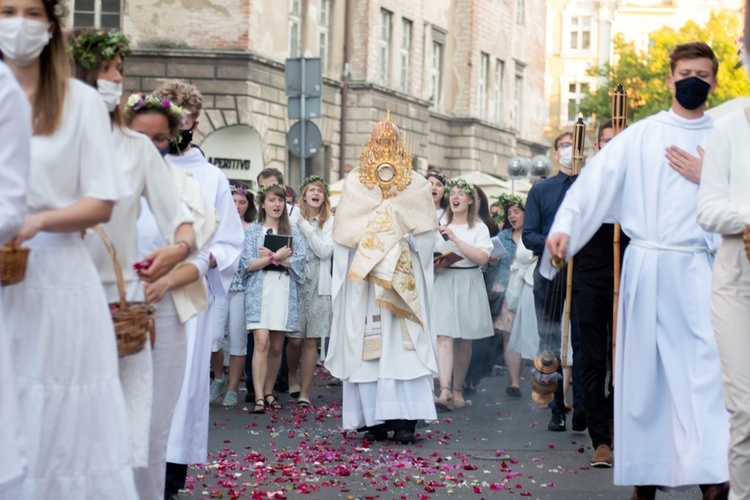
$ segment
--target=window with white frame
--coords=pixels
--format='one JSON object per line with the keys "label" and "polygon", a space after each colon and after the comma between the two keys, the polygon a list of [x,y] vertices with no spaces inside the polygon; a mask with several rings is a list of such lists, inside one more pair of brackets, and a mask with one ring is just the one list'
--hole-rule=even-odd
{"label": "window with white frame", "polygon": [[520,131],[522,122],[522,115],[521,117],[522,107],[521,105],[523,97],[523,72],[524,68],[522,64],[516,63],[516,70],[514,86],[514,95],[513,118],[513,125],[515,130]]}
{"label": "window with white frame", "polygon": [[75,0],[71,5],[73,27],[88,27],[110,29],[121,29],[121,15],[122,9],[121,0]]}
{"label": "window with white frame", "polygon": [[378,39],[378,64],[379,62],[377,78],[377,82],[384,86],[389,86],[390,82],[389,77],[390,73],[392,20],[393,14],[389,11],[381,8],[380,23],[381,21]]}
{"label": "window with white frame", "polygon": [[568,86],[567,111],[567,121],[572,122],[576,121],[579,110],[579,107],[582,100],[589,92],[590,87],[589,83],[583,82],[577,82],[573,83],[569,83]]}
{"label": "window with white frame", "polygon": [[301,0],[289,0],[289,31],[288,35],[289,39],[289,53],[292,58],[300,57],[301,53]]}
{"label": "window with white frame", "polygon": [[570,18],[570,50],[587,51],[591,49],[591,17],[587,16],[580,16]]}
{"label": "window with white frame", "polygon": [[495,72],[493,81],[494,85],[493,92],[493,119],[495,123],[502,124],[502,93],[504,74],[504,61],[497,58],[495,66]]}
{"label": "window with white frame", "polygon": [[412,44],[412,29],[413,25],[411,21],[406,19],[402,19],[402,26],[400,50],[400,86],[399,88],[401,92],[408,94],[410,89],[411,48]]}
{"label": "window with white frame", "polygon": [[516,24],[524,25],[525,21],[525,0],[516,0]]}
{"label": "window with white frame", "polygon": [[429,69],[430,97],[431,109],[435,110],[439,110],[440,108],[442,85],[442,76],[443,64],[442,64],[444,48],[444,44],[439,41],[433,40],[432,47]]}
{"label": "window with white frame", "polygon": [[486,119],[489,69],[489,55],[482,52],[480,56],[479,77],[478,82],[478,117],[481,119]]}
{"label": "window with white frame", "polygon": [[320,4],[318,24],[318,52],[321,62],[321,66],[323,74],[327,73],[327,69],[329,46],[330,13],[331,0],[320,0]]}

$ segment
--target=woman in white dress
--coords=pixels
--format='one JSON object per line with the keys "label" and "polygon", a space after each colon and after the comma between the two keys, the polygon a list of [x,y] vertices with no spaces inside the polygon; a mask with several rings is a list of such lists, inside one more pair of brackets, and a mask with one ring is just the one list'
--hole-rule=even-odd
{"label": "woman in white dress", "polygon": [[[330,334],[332,318],[331,287],[331,258],[333,254],[333,245],[332,232],[334,220],[330,207],[330,194],[328,185],[321,176],[314,175],[305,179],[300,189],[299,205],[300,215],[295,223],[303,236],[306,244],[306,257],[305,280],[301,287],[300,308],[300,331],[286,333],[289,340],[286,351],[289,370],[290,395],[294,385],[299,383],[298,407],[310,407],[311,403],[309,392],[312,385],[318,354],[317,347],[319,339],[327,338]],[[300,377],[296,374],[301,361]]]}
{"label": "woman in white dress", "polygon": [[[280,367],[285,332],[299,331],[299,288],[304,281],[306,253],[305,243],[296,227],[291,227],[286,208],[286,190],[276,182],[261,187],[258,192],[259,212],[258,221],[252,224],[245,233],[245,240],[239,267],[246,269],[245,312],[248,330],[252,330],[254,335],[254,348],[252,364],[254,392],[257,398],[252,413],[263,413],[266,407],[280,410],[282,406],[273,392],[274,383]],[[279,235],[291,237],[291,246],[285,245],[273,251],[264,246],[266,235]]]}
{"label": "woman in white dress", "polygon": [[[177,264],[187,258],[195,244],[195,236],[192,226],[193,219],[184,207],[162,159],[148,138],[125,127],[119,105],[122,92],[122,76],[123,56],[129,54],[129,40],[119,31],[81,29],[72,33],[68,39],[76,77],[97,89],[109,111],[112,124],[112,133],[118,164],[134,195],[116,205],[109,223],[103,226],[114,246],[124,274],[127,300],[141,303],[144,299],[142,280],[152,282],[162,277]],[[168,351],[170,356],[180,356],[181,338],[173,338],[166,331],[156,337],[161,349],[152,351],[150,344],[141,352],[120,358],[120,375],[127,406],[134,458],[134,471],[140,496],[144,498],[150,489],[140,476],[148,476],[150,456],[159,456],[157,452],[150,453],[149,438],[153,411],[158,415],[173,412],[174,403],[171,396],[153,392],[164,383],[159,379],[170,375],[162,371],[153,371],[153,365],[164,366],[158,357]],[[148,267],[135,266],[138,259],[137,222],[141,208],[141,196],[145,199],[158,224],[159,233],[168,244],[157,249],[144,260],[151,262]],[[85,240],[103,282],[109,303],[116,303],[119,299],[113,265],[106,248],[98,236],[91,234]]]}
{"label": "woman in white dress", "polygon": [[[222,406],[229,407],[237,406],[238,400],[239,384],[245,367],[248,339],[244,308],[244,270],[239,266],[230,285],[227,299],[216,299],[215,305],[216,319],[212,348],[211,365],[214,377],[210,387],[209,401],[212,402],[218,398],[226,386],[227,390],[222,402]],[[256,220],[257,214],[254,196],[245,186],[234,184],[231,188],[232,196],[240,219],[242,223],[243,235],[251,223]],[[229,364],[228,388],[224,376],[224,340],[228,330]]]}
{"label": "woman in white dress", "polygon": [[64,5],[54,0],[0,0],[0,51],[31,101],[33,130],[27,199],[28,216],[13,241],[31,248],[25,281],[3,288],[3,306],[8,330],[13,337],[12,360],[20,397],[29,469],[20,498],[80,499],[84,498],[137,499],[133,478],[125,403],[119,377],[115,336],[107,301],[98,274],[79,234],[87,228],[109,220],[115,201],[126,197],[130,192],[116,165],[107,110],[95,90],[69,77],[68,55],[61,30]]}
{"label": "woman in white dress", "polygon": [[[165,478],[167,446],[173,415],[183,381],[187,356],[186,322],[206,308],[208,297],[204,277],[208,270],[208,254],[206,244],[211,238],[216,227],[216,215],[212,206],[202,195],[200,186],[190,175],[161,159],[159,166],[169,174],[169,184],[193,217],[196,246],[202,250],[187,262],[180,264],[167,274],[145,285],[144,292],[146,300],[156,305],[155,319],[157,335],[152,355],[154,377],[153,382],[154,405],[151,413],[148,467],[135,469],[136,483],[141,499],[165,499]],[[166,151],[171,140],[178,136],[183,114],[180,108],[153,96],[134,94],[128,100],[125,110],[125,121],[130,130],[143,135],[150,143],[150,147],[159,152]],[[166,244],[160,225],[149,204],[142,200],[137,224],[138,240],[138,258],[140,262],[147,261],[149,256]]]}
{"label": "woman in white dress", "polygon": [[[15,78],[6,65],[0,61],[0,137],[5,137],[7,141],[6,145],[0,149],[0,246],[4,245],[20,230],[26,211],[26,198],[30,152],[31,126],[31,116],[29,104]],[[0,420],[3,424],[0,428],[0,465],[0,498],[16,498],[22,487],[23,476],[25,472],[24,445],[22,438],[22,420],[19,411],[19,406],[15,375],[12,368],[11,341],[9,333],[5,327],[5,317],[2,311],[2,301],[0,301]]]}
{"label": "woman in white dress", "polygon": [[452,252],[463,258],[452,263],[445,259],[438,259],[435,263],[433,330],[437,335],[440,394],[435,399],[436,407],[445,410],[459,409],[466,405],[463,395],[463,385],[471,357],[471,341],[493,335],[492,319],[481,267],[488,262],[493,247],[487,226],[477,217],[476,189],[461,178],[449,183],[450,195],[445,225],[440,226],[436,235],[436,253]]}

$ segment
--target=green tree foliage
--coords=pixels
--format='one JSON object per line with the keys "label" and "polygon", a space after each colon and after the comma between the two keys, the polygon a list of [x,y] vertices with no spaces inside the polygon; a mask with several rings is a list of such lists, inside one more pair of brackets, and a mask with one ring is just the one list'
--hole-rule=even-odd
{"label": "green tree foliage", "polygon": [[611,92],[618,83],[622,84],[629,96],[629,123],[669,107],[672,98],[667,79],[670,73],[669,52],[676,44],[694,41],[705,41],[711,46],[720,62],[717,90],[709,99],[709,106],[715,106],[732,98],[750,94],[750,81],[744,68],[736,66],[739,62],[737,38],[743,34],[739,17],[730,11],[713,12],[704,27],[690,21],[678,29],[664,27],[649,34],[649,52],[636,52],[634,44],[626,40],[623,34],[617,34],[612,40],[615,56],[613,64],[608,63],[590,70],[589,75],[603,77],[607,83],[585,96],[580,105],[580,111],[586,116],[609,117],[611,113]]}

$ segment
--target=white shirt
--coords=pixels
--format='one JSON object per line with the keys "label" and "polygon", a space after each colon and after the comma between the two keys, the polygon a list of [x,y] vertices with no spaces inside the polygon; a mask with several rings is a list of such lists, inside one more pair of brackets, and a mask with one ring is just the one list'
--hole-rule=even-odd
{"label": "white shirt", "polygon": [[716,121],[710,137],[703,164],[699,194],[698,221],[705,230],[730,235],[741,233],[746,225],[750,224],[750,148],[750,123],[744,109],[733,112]]}

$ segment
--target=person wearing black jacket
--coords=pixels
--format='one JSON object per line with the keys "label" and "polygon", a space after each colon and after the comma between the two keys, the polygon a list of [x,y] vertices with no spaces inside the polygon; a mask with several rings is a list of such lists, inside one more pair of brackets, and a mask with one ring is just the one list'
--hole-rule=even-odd
{"label": "person wearing black jacket", "polygon": [[[565,132],[557,137],[554,142],[554,155],[558,163],[559,171],[556,176],[546,179],[534,185],[528,195],[523,226],[522,239],[525,247],[541,257],[544,251],[546,239],[558,209],[577,176],[572,175],[573,138],[571,132]],[[543,277],[540,273],[541,258],[534,272],[534,297],[536,308],[540,341],[540,352],[547,350],[552,351],[560,360],[561,342],[561,324],[565,295],[566,273],[560,273],[552,280]],[[552,414],[547,430],[558,432],[566,430],[563,384],[558,383],[553,402],[549,404]],[[578,352],[578,329],[575,308],[572,308],[570,321],[574,363],[575,368]],[[583,417],[579,386],[580,382],[574,367],[573,385],[574,397],[574,407],[577,407],[579,416]],[[585,416],[582,423],[573,422],[573,430],[580,431],[585,430]],[[557,370],[562,377],[562,367]]]}
{"label": "person wearing black jacket", "polygon": [[[611,337],[613,326],[613,308],[614,254],[613,245],[615,224],[605,222],[575,257],[573,285],[573,304],[577,313],[580,335],[582,394],[589,435],[595,451],[590,464],[595,467],[612,467],[612,436],[610,430],[610,422],[613,417],[612,379],[607,380],[608,368],[611,364]],[[594,150],[599,151],[614,135],[611,120],[606,120],[599,127]],[[621,234],[620,260],[629,240],[628,236]]]}

